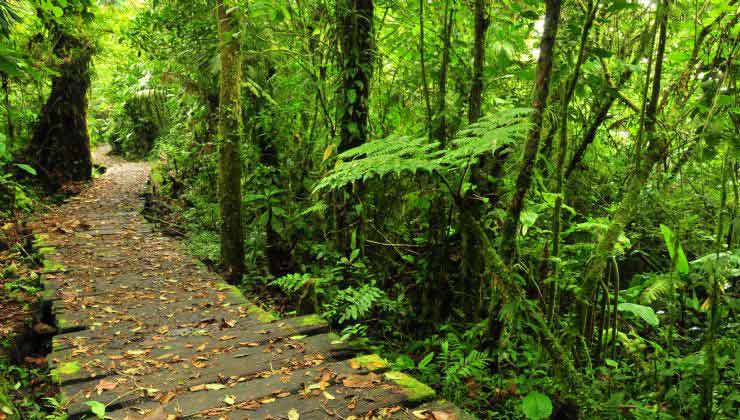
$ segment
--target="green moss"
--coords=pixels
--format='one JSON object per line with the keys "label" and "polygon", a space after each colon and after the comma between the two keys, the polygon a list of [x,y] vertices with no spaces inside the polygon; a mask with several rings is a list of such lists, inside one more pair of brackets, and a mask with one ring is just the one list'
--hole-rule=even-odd
{"label": "green moss", "polygon": [[256,305],[250,302],[246,302],[244,305],[247,309],[247,313],[254,315],[262,322],[268,323],[279,319],[277,315],[271,312],[267,311]]}
{"label": "green moss", "polygon": [[61,351],[65,346],[65,343],[58,338],[59,337],[54,337],[52,340],[51,344],[52,348],[52,353]]}
{"label": "green moss", "polygon": [[294,324],[300,327],[317,326],[325,324],[326,322],[322,317],[316,314],[312,314],[306,316],[300,317],[295,319],[296,323]]}
{"label": "green moss", "polygon": [[62,264],[53,260],[45,259],[43,261],[43,273],[50,273],[57,272],[66,271],[66,267]]}
{"label": "green moss", "polygon": [[399,386],[403,394],[407,397],[410,402],[419,402],[429,400],[435,396],[435,391],[427,385],[422,383],[410,376],[404,373],[395,371],[385,373],[385,378]]}
{"label": "green moss", "polygon": [[38,248],[38,253],[42,255],[55,255],[57,252],[56,248],[48,246],[46,246]]}
{"label": "green moss", "polygon": [[219,282],[217,285],[218,290],[223,292],[227,292],[228,296],[235,300],[239,303],[243,303],[247,301],[246,300],[241,292],[238,287],[223,282]]}
{"label": "green moss", "polygon": [[68,320],[60,316],[57,316],[56,320],[57,328],[62,329],[73,326],[71,322]]}
{"label": "green moss", "polygon": [[61,382],[61,379],[66,376],[70,376],[77,373],[82,369],[77,361],[67,362],[63,363],[56,368],[52,369],[51,374],[52,379],[57,382]]}
{"label": "green moss", "polygon": [[33,245],[37,248],[43,247],[47,243],[49,238],[47,234],[35,234],[34,236]]}
{"label": "green moss", "polygon": [[390,365],[386,360],[376,354],[365,355],[356,357],[350,360],[350,366],[357,369],[365,369],[371,371],[379,371],[388,369]]}

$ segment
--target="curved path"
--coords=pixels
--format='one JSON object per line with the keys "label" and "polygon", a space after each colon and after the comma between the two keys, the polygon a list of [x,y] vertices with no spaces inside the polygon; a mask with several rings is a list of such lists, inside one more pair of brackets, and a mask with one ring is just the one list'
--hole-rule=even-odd
{"label": "curved path", "polygon": [[141,194],[148,180],[148,164],[125,162],[100,156],[108,171],[63,205],[54,209],[36,223],[35,232],[46,232],[35,243],[46,257],[44,285],[47,315],[54,320],[58,330],[49,359],[72,418],[79,418],[104,408],[109,418],[161,420],[206,417],[222,419],[399,418],[460,418],[457,410],[442,401],[416,407],[435,395],[429,388],[398,372],[387,372],[387,362],[376,356],[356,356],[357,350],[336,341],[320,318],[312,315],[281,320],[248,300],[188,256],[180,242],[154,231],[141,215]]}

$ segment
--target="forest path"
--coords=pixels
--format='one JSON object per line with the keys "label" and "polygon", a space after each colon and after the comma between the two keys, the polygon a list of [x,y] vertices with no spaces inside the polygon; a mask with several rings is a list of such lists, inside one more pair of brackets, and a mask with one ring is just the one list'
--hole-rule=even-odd
{"label": "forest path", "polygon": [[312,315],[281,320],[245,299],[237,289],[226,284],[187,255],[180,242],[153,230],[141,214],[141,194],[148,180],[149,164],[141,162],[125,162],[96,152],[96,158],[107,166],[107,172],[59,207],[53,209],[36,223],[37,245],[45,256],[45,307],[58,328],[48,360],[73,418],[83,417],[104,407],[109,418],[163,420],[194,417],[210,417],[230,419],[368,418],[372,416],[402,418],[459,418],[449,404],[437,402],[426,405],[424,409],[407,409],[434,396],[431,389],[398,372],[385,372],[388,363],[376,356],[354,357],[355,349],[338,342],[327,331],[327,323]]}

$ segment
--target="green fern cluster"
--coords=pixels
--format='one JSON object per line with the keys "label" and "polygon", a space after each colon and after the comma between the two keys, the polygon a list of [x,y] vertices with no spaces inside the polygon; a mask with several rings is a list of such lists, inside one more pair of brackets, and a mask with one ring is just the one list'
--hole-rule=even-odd
{"label": "green fern cluster", "polygon": [[447,337],[441,344],[439,361],[443,374],[442,382],[446,394],[451,395],[455,395],[459,398],[463,398],[468,389],[466,380],[471,379],[482,379],[487,373],[487,369],[491,359],[488,352],[482,352],[474,348],[466,339],[451,333],[447,335]]}
{"label": "green fern cluster", "polygon": [[302,274],[298,273],[293,273],[278,278],[269,283],[270,285],[278,287],[290,296],[295,294],[298,292],[303,290],[307,285],[312,284],[312,276],[307,273]]}
{"label": "green fern cluster", "polygon": [[530,109],[516,108],[489,115],[459,132],[454,140],[450,142],[447,148],[441,149],[439,143],[428,141],[426,137],[417,138],[393,135],[385,139],[369,142],[345,152],[337,156],[338,162],[334,169],[316,184],[314,192],[338,189],[355,182],[363,182],[372,178],[381,178],[387,175],[393,175],[425,173],[443,173],[465,168],[486,153],[493,153],[497,148],[523,138],[529,126],[528,116]]}
{"label": "green fern cluster", "polygon": [[358,288],[350,287],[339,291],[335,297],[328,306],[327,316],[331,318],[335,318],[340,324],[346,321],[357,321],[366,317],[386,296],[385,292],[374,285],[370,284],[364,284]]}

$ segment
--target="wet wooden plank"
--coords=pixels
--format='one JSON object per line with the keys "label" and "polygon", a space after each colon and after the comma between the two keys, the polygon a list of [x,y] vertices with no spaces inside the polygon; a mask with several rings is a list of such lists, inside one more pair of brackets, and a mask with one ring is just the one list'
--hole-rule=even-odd
{"label": "wet wooden plank", "polygon": [[[351,350],[347,346],[339,344],[331,344],[327,336],[322,334],[301,340],[286,340],[266,346],[239,348],[235,348],[228,352],[218,353],[209,355],[203,354],[204,360],[193,358],[181,358],[174,354],[170,359],[150,359],[144,355],[139,355],[124,367],[122,363],[117,363],[115,371],[101,363],[89,361],[84,364],[78,363],[73,371],[69,371],[60,380],[62,384],[62,392],[71,402],[79,402],[80,398],[85,398],[90,394],[95,394],[95,388],[102,378],[122,383],[114,392],[100,394],[101,401],[107,404],[114,400],[119,402],[139,399],[142,389],[156,389],[166,392],[189,388],[200,384],[217,383],[229,378],[237,380],[280,370],[311,366],[333,360],[341,360],[350,356]],[[108,370],[109,375],[95,375],[96,370]]]}
{"label": "wet wooden plank", "polygon": [[428,402],[416,407],[405,407],[392,415],[391,419],[402,420],[434,420],[438,419],[451,420],[477,420],[477,417],[459,408],[450,402],[445,400],[437,400]]}
{"label": "wet wooden plank", "polygon": [[175,325],[162,325],[156,328],[135,330],[118,328],[107,330],[85,330],[77,332],[57,335],[52,339],[52,348],[55,353],[79,347],[105,347],[112,350],[133,349],[151,346],[164,345],[175,340],[176,337],[187,337],[199,346],[204,341],[218,338],[224,335],[238,335],[240,342],[260,342],[299,335],[313,335],[328,331],[328,323],[314,314],[265,323],[256,317],[249,317],[233,319],[210,317],[200,319],[196,323]]}
{"label": "wet wooden plank", "polygon": [[211,390],[206,389],[193,391],[187,390],[173,396],[162,394],[161,397],[144,400],[107,414],[114,419],[121,419],[149,411],[160,410],[166,415],[174,415],[184,418],[211,411],[230,411],[238,405],[247,406],[255,406],[254,402],[270,404],[278,400],[300,395],[306,391],[330,386],[329,381],[340,375],[358,374],[364,375],[370,372],[354,359],[350,361],[328,362],[312,367],[281,371],[266,377],[255,378],[249,381],[229,383]]}

